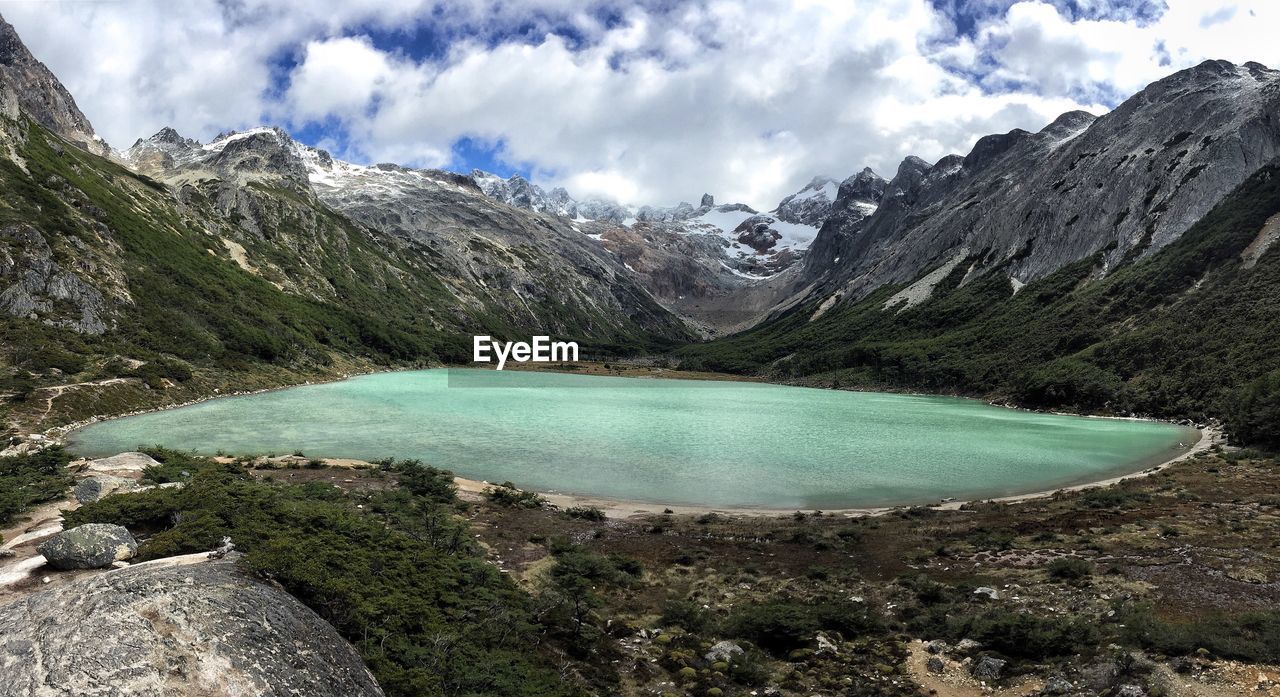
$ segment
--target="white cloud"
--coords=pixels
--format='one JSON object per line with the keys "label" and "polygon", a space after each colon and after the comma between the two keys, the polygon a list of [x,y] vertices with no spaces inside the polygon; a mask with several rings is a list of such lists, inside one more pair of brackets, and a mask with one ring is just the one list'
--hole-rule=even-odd
{"label": "white cloud", "polygon": [[[576,0],[396,0],[316,0],[306,3],[192,0],[182,3],[7,3],[3,10],[34,52],[60,76],[104,137],[121,147],[166,125],[204,140],[222,130],[275,121],[298,129],[312,122],[344,124],[347,136],[337,153],[355,159],[438,166],[451,164],[453,143],[464,136],[502,144],[504,158],[531,166],[541,184],[565,186],[576,195],[601,194],[643,204],[695,200],[704,192],[766,208],[819,173],[844,176],[869,165],[888,176],[908,153],[931,159],[967,150],[979,136],[1018,127],[1035,131],[1064,111],[1083,107],[1096,113],[1161,76],[1209,57],[1280,65],[1280,49],[1267,30],[1280,25],[1280,3],[1258,0],[1230,3],[1172,0],[1160,16],[1090,10],[1069,15],[1044,2],[988,3],[972,36],[957,36],[949,15],[925,0],[690,0],[683,3],[595,0],[612,9],[609,23]],[[440,37],[455,37],[439,57],[423,60],[377,47],[367,35],[415,29],[426,17]],[[571,27],[572,40],[550,32]]]}
{"label": "white cloud", "polygon": [[307,43],[301,65],[293,72],[286,98],[295,119],[322,119],[328,116],[355,117],[366,109],[378,90],[393,73],[391,57],[375,48],[367,38],[343,38]]}

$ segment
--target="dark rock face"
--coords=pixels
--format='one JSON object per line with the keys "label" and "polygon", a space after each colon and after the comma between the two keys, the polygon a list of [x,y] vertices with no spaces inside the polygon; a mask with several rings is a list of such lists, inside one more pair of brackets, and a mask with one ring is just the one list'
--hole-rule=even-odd
{"label": "dark rock face", "polygon": [[374,697],[383,693],[354,650],[317,614],[277,587],[248,577],[238,570],[229,558],[178,565],[167,562],[154,562],[96,575],[26,597],[0,609],[0,681],[6,695],[97,695],[101,697],[151,696],[260,695],[307,697]]}
{"label": "dark rock face", "polygon": [[89,523],[59,533],[38,547],[38,552],[47,559],[50,566],[62,570],[104,568],[115,562],[131,559],[137,552],[137,543],[127,529],[122,526],[98,523]]}
{"label": "dark rock face", "polygon": [[1104,272],[1170,244],[1254,171],[1280,155],[1280,73],[1257,65],[1235,66],[1224,61],[1211,61],[1160,80],[1100,118],[1070,111],[1036,134],[1019,131],[982,138],[967,156],[949,156],[932,166],[909,157],[886,188],[880,208],[869,218],[832,214],[810,249],[802,281],[818,284],[822,297],[842,289],[844,298],[857,299],[886,283],[910,282],[963,251],[981,258],[974,275],[998,269],[1022,283],[1045,276],[1069,263],[1102,252]]}
{"label": "dark rock face", "polygon": [[0,114],[16,119],[21,112],[48,129],[96,154],[106,155],[109,149],[106,144],[96,138],[93,127],[76,105],[73,98],[46,66],[35,58],[25,46],[12,26],[0,16]]}
{"label": "dark rock face", "polygon": [[764,253],[773,248],[782,235],[770,227],[772,219],[766,216],[752,216],[744,221],[734,230],[740,243],[751,247],[758,253]]}
{"label": "dark rock face", "polygon": [[136,488],[134,480],[107,475],[101,475],[88,477],[79,481],[73,489],[74,496],[81,504],[96,502],[102,498],[118,491],[127,491]]}
{"label": "dark rock face", "polygon": [[66,327],[83,333],[100,334],[108,330],[109,310],[102,292],[79,276],[64,269],[55,260],[54,252],[43,235],[32,226],[24,224],[11,224],[0,228],[0,309],[14,316],[43,319],[48,324]]}

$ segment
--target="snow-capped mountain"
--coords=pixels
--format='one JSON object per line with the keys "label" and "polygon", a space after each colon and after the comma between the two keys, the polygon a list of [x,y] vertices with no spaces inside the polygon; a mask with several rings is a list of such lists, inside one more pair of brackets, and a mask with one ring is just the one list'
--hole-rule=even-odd
{"label": "snow-capped mountain", "polygon": [[[697,207],[685,201],[669,207],[647,205],[635,207],[598,199],[576,201],[562,187],[547,191],[517,174],[506,179],[481,170],[473,170],[470,177],[486,195],[512,206],[568,218],[581,222],[594,221],[629,227],[661,227],[663,231],[689,235],[708,235],[720,240],[719,249],[726,267],[745,278],[760,279],[776,274],[801,259],[839,197],[843,184],[827,176],[816,177],[798,192],[783,199],[772,213],[761,212],[745,204],[738,203],[717,205],[712,194],[703,194]],[[868,169],[846,180],[850,190],[844,204],[867,215],[874,211],[883,188],[884,181]]]}
{"label": "snow-capped mountain", "polygon": [[819,226],[826,216],[838,193],[839,184],[832,178],[825,176],[818,176],[797,193],[788,196],[782,200],[774,212],[778,219],[786,222],[814,226]]}

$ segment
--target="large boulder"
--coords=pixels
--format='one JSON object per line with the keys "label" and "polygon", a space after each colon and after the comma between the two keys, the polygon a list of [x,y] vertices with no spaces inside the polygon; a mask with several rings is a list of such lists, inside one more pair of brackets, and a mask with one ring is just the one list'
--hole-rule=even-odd
{"label": "large boulder", "polygon": [[80,480],[73,489],[76,500],[82,504],[95,502],[106,496],[119,491],[128,491],[137,487],[136,482],[130,479],[108,475],[97,475]]}
{"label": "large boulder", "polygon": [[0,610],[0,693],[18,695],[93,695],[97,697],[241,695],[270,695],[278,697],[365,697],[383,694],[356,652],[326,621],[277,586],[250,577],[236,567],[231,554],[224,560],[204,561],[204,555],[151,562],[89,576],[18,600]]}
{"label": "large boulder", "polygon": [[704,657],[706,661],[714,663],[720,661],[727,662],[731,662],[745,654],[745,650],[734,642],[725,640],[717,643],[711,647]]}
{"label": "large boulder", "polygon": [[971,673],[974,678],[984,681],[990,681],[999,680],[1002,676],[1006,661],[989,656],[983,656],[973,663],[971,669]]}
{"label": "large boulder", "polygon": [[137,553],[137,543],[127,529],[118,525],[99,523],[89,523],[61,532],[37,547],[37,551],[44,556],[50,565],[60,570],[103,568],[110,566],[115,562],[131,559]]}
{"label": "large boulder", "polygon": [[128,452],[113,456],[89,461],[86,466],[89,471],[96,472],[140,472],[150,466],[158,466],[160,463],[145,453],[135,452]]}

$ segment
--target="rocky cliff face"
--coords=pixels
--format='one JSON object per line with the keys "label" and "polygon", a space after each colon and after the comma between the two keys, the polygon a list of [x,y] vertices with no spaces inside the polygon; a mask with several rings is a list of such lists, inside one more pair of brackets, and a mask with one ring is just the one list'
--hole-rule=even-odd
{"label": "rocky cliff face", "polygon": [[20,114],[24,114],[51,131],[99,155],[106,155],[110,149],[96,135],[92,126],[76,105],[73,98],[46,66],[35,58],[24,45],[12,26],[0,16],[0,114],[16,120]]}
{"label": "rocky cliff face", "polygon": [[859,298],[886,283],[907,283],[944,264],[965,262],[969,276],[991,272],[1007,274],[1014,286],[1046,275],[1069,263],[1101,252],[1104,272],[1167,246],[1254,171],[1280,155],[1280,73],[1253,63],[1238,66],[1222,61],[1211,61],[1156,82],[1099,119],[1081,112],[1067,113],[1036,134],[1018,130],[981,139],[969,154],[949,156],[932,165],[913,157],[905,160],[885,188],[879,208],[873,216],[836,212],[826,221],[806,260],[803,282],[818,284],[818,294],[842,293],[846,298]]}
{"label": "rocky cliff face", "polygon": [[383,694],[352,646],[318,615],[278,587],[242,574],[231,560],[205,561],[175,558],[97,574],[0,606],[0,635],[4,635],[0,661],[0,681],[5,694],[129,696],[281,695],[351,697]]}

